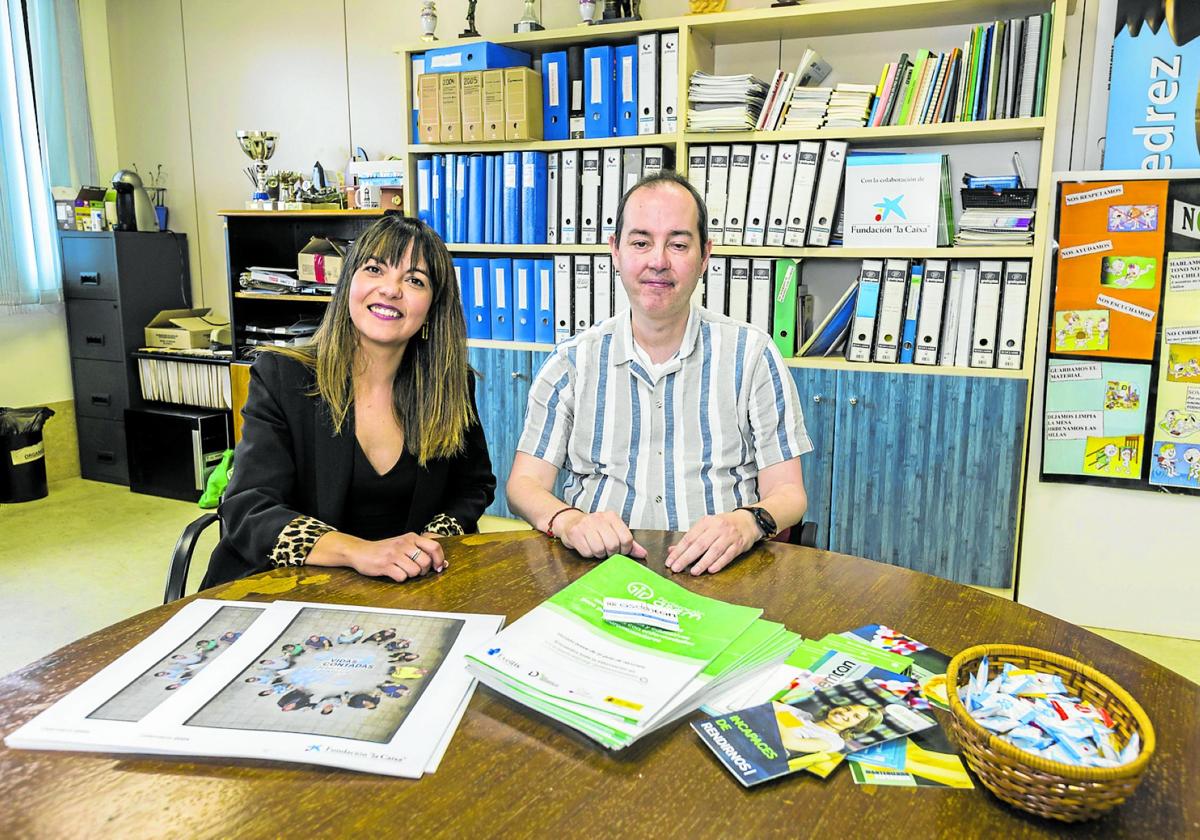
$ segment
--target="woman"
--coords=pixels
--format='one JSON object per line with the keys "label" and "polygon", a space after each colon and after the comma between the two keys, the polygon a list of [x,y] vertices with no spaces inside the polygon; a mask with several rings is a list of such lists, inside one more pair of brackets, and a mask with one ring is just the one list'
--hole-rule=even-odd
{"label": "woman", "polygon": [[841,706],[833,706],[827,710],[822,720],[817,721],[805,710],[783,704],[775,703],[775,711],[783,747],[790,753],[806,754],[817,753],[840,753],[846,749],[850,740],[870,732],[883,722],[882,711],[858,703]]}
{"label": "woman", "polygon": [[301,565],[350,567],[362,574],[402,581],[447,568],[443,552],[435,537],[476,531],[479,516],[493,498],[495,482],[474,401],[474,385],[466,359],[465,325],[449,252],[428,226],[410,218],[388,214],[362,233],[348,254],[335,293],[311,345],[301,348],[272,348],[254,362],[233,474],[220,509],[224,534],[213,553],[203,585],[207,587],[275,567]]}

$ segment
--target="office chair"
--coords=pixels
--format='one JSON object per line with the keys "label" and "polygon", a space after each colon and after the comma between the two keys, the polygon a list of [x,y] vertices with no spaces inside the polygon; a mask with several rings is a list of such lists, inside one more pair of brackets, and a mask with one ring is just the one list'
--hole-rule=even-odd
{"label": "office chair", "polygon": [[818,527],[816,522],[810,521],[803,521],[792,527],[785,541],[789,544],[806,547],[817,548]]}
{"label": "office chair", "polygon": [[217,513],[205,513],[187,525],[177,541],[170,563],[163,603],[166,604],[183,597],[193,553],[197,542],[202,532],[214,522],[220,522]]}

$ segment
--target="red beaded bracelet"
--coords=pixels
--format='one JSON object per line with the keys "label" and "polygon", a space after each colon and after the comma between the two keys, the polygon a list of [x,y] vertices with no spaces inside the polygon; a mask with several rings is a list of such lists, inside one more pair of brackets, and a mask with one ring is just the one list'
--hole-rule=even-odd
{"label": "red beaded bracelet", "polygon": [[556,538],[553,529],[553,524],[556,518],[562,513],[571,510],[576,510],[582,512],[580,509],[574,506],[566,506],[553,514],[548,521],[546,531],[547,537]]}

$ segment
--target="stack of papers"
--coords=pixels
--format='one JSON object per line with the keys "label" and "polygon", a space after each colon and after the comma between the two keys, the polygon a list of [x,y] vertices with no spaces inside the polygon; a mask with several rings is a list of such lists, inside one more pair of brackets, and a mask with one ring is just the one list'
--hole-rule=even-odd
{"label": "stack of papers", "polygon": [[1034,209],[994,208],[969,208],[963,210],[954,240],[954,245],[1025,245],[1032,244]]}
{"label": "stack of papers", "polygon": [[751,74],[716,76],[697,71],[692,75],[689,86],[688,130],[693,132],[750,130],[755,128],[763,108],[768,90],[767,84]]}
{"label": "stack of papers", "polygon": [[273,759],[415,778],[437,768],[473,691],[473,681],[463,666],[463,652],[476,647],[501,627],[503,616],[423,612],[283,601],[270,604],[197,599],[186,605],[156,632],[5,740],[13,748]]}
{"label": "stack of papers", "polygon": [[247,324],[243,327],[245,334],[243,341],[245,345],[252,346],[268,345],[297,347],[306,345],[311,343],[319,325],[319,321],[301,319],[288,326],[273,327],[254,324]]}
{"label": "stack of papers", "polygon": [[[642,736],[685,715],[734,683],[780,663],[801,640],[779,624],[759,619],[762,611],[697,595],[620,554],[605,561],[467,655],[467,669],[483,683],[502,694],[587,735],[612,750],[624,748]],[[680,630],[666,630],[657,622],[637,623],[636,612],[625,607],[619,621],[610,599],[633,599],[674,612]],[[610,620],[605,620],[605,601],[610,600]]]}
{"label": "stack of papers", "polygon": [[788,130],[812,130],[820,128],[824,124],[828,106],[833,89],[829,87],[801,87],[797,86],[793,90],[784,122],[781,128]]}
{"label": "stack of papers", "polygon": [[825,125],[829,127],[861,127],[866,124],[874,98],[874,86],[849,83],[838,83],[831,96],[826,114]]}
{"label": "stack of papers", "polygon": [[949,657],[884,625],[875,624],[801,643],[786,661],[711,698],[704,710],[711,716],[692,723],[692,728],[742,785],[749,786],[801,770],[825,778],[846,760],[852,764],[855,783],[969,788],[973,786],[961,762],[930,713],[933,706],[948,710],[945,677]]}
{"label": "stack of papers", "polygon": [[293,268],[276,268],[252,266],[239,274],[239,284],[242,289],[269,294],[299,294],[332,295],[336,288],[335,284],[323,284],[299,279],[293,275],[298,271]]}

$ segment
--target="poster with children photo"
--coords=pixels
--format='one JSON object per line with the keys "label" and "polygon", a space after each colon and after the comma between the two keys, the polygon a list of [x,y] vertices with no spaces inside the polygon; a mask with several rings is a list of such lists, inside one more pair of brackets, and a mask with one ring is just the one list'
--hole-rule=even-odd
{"label": "poster with children photo", "polygon": [[1107,350],[1109,346],[1109,311],[1104,309],[1055,311],[1054,351],[1072,351]]}
{"label": "poster with children photo", "polygon": [[1122,289],[1151,289],[1155,286],[1157,275],[1157,259],[1153,257],[1129,256],[1106,256],[1102,259],[1101,286]]}

